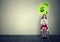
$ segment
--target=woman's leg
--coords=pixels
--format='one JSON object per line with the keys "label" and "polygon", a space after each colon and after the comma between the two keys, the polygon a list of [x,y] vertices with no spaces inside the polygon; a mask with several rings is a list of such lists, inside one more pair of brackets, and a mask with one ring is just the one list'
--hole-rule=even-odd
{"label": "woman's leg", "polygon": [[45,27],[42,29],[42,37],[46,37],[47,31]]}
{"label": "woman's leg", "polygon": [[44,26],[42,29],[42,37],[44,37]]}

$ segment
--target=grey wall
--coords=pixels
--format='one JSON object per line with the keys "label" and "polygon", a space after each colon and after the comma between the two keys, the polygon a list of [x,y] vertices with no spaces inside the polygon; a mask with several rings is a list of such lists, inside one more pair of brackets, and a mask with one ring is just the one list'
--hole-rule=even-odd
{"label": "grey wall", "polygon": [[0,3],[1,4],[0,9],[1,7],[0,14],[1,12],[0,17],[1,17],[0,20],[0,35],[4,34],[5,35],[15,35],[13,34],[17,35],[15,34],[20,35],[39,35],[40,34],[39,29],[39,27],[40,23],[39,25],[40,19],[40,15],[36,12],[38,11],[36,11],[39,4],[43,2],[48,1],[49,3],[50,8],[48,17],[49,25],[49,31],[51,35],[57,35],[55,34],[59,35],[59,30],[60,32],[59,28],[60,30],[59,22],[60,24],[60,19],[59,18],[60,14],[58,13],[60,13],[59,6],[60,8],[59,1],[60,0],[1,0]]}
{"label": "grey wall", "polygon": [[59,31],[60,33],[60,18],[59,20],[60,16],[60,7],[59,9],[60,5],[60,0],[51,0],[50,2],[49,0],[51,7],[50,5],[51,10],[50,8],[49,20],[48,18],[49,22],[49,24],[50,34],[55,35],[60,35]]}

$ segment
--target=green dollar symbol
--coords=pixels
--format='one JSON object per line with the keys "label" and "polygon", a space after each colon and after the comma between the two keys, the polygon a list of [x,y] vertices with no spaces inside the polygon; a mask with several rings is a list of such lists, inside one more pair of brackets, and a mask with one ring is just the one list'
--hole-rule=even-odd
{"label": "green dollar symbol", "polygon": [[43,4],[46,6],[48,6],[48,3],[46,2]]}
{"label": "green dollar symbol", "polygon": [[44,7],[42,7],[44,6],[40,7],[40,12],[44,12]]}
{"label": "green dollar symbol", "polygon": [[48,11],[46,11],[46,14],[48,14]]}

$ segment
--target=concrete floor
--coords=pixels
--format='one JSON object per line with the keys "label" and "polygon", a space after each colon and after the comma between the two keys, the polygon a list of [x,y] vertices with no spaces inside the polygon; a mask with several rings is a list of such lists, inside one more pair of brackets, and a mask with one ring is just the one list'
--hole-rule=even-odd
{"label": "concrete floor", "polygon": [[0,35],[0,42],[60,42],[60,35],[50,35],[46,38],[44,39],[40,36],[42,35]]}

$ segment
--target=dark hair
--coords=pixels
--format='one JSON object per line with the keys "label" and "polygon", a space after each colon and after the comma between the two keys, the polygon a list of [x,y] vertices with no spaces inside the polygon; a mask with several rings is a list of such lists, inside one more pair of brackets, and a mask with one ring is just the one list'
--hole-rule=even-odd
{"label": "dark hair", "polygon": [[46,20],[47,18],[46,14],[43,14],[42,19],[44,19],[44,15]]}

